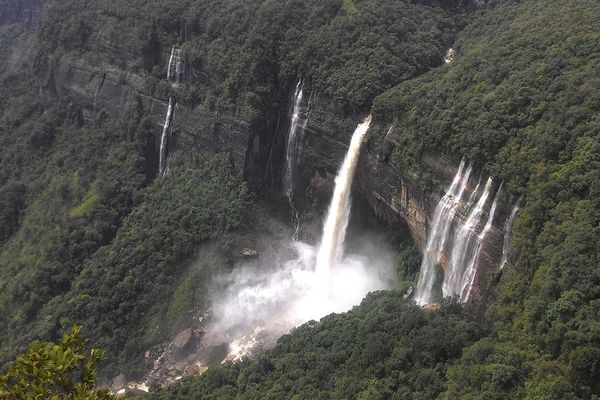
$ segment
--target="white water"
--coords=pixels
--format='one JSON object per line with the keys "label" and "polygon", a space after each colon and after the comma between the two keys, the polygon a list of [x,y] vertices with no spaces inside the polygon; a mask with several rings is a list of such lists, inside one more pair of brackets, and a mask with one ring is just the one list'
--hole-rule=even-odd
{"label": "white water", "polygon": [[494,199],[485,225],[480,234],[475,237],[475,250],[468,261],[468,263],[465,272],[462,289],[460,293],[461,300],[466,303],[469,299],[477,273],[477,262],[485,239],[492,226],[497,207],[498,197],[500,194],[502,188],[502,184],[501,184]]}
{"label": "white water", "polygon": [[327,296],[330,281],[330,270],[338,265],[343,253],[345,236],[349,218],[350,208],[350,190],[356,167],[360,154],[361,145],[369,128],[372,116],[368,116],[356,129],[353,135],[346,155],[341,167],[335,180],[335,187],[333,197],[330,204],[323,230],[323,234],[320,248],[317,256],[316,271],[320,285],[322,285],[322,295]]}
{"label": "white water", "polygon": [[321,292],[322,288],[318,281],[322,278],[315,270],[317,247],[298,241],[290,243],[297,256],[273,271],[247,266],[240,267],[227,277],[227,290],[218,292],[214,301],[213,314],[219,318],[209,329],[210,336],[219,336],[231,344],[228,359],[237,359],[269,344],[257,338],[257,333],[262,332],[264,337],[278,338],[293,328],[311,320],[317,320],[331,313],[345,312],[358,304],[369,292],[390,288],[393,283],[394,252],[379,241],[374,240],[370,244],[354,250],[358,253],[346,256],[334,267],[329,270],[330,282],[328,295],[325,299]]}
{"label": "white water", "polygon": [[[469,300],[476,279],[479,258],[486,239],[492,228],[502,185],[498,189],[490,208],[486,210],[492,187],[492,179],[488,178],[484,186],[480,175],[476,185],[469,195],[465,195],[472,172],[470,164],[466,169],[464,159],[460,165],[448,190],[436,206],[421,267],[415,298],[415,302],[422,306],[434,303],[442,297],[459,295],[461,301],[465,302]],[[437,284],[443,271],[443,280],[441,292]],[[505,237],[505,242],[510,240]],[[447,268],[442,269],[441,265]]]}
{"label": "white water", "polygon": [[292,114],[287,139],[285,159],[285,167],[283,177],[283,183],[284,195],[291,201],[293,195],[294,183],[294,175],[297,162],[300,144],[307,123],[307,119],[302,113],[302,104],[304,92],[304,85],[302,80],[298,80],[294,94]]}
{"label": "white water", "polygon": [[269,333],[273,336],[278,337],[298,325],[313,319],[318,319],[333,312],[343,312],[358,304],[371,291],[389,288],[393,280],[393,251],[385,247],[380,239],[364,238],[350,256],[343,255],[344,243],[350,208],[350,190],[362,143],[369,127],[370,116],[355,130],[347,153],[336,179],[336,185],[324,226],[321,244],[317,247],[296,241],[291,244],[297,256],[273,271],[257,270],[250,266],[242,266],[227,277],[226,292],[218,291],[214,301],[213,314],[219,318],[208,331],[213,336],[226,337],[230,346],[229,359],[236,359],[261,345],[257,335]]}
{"label": "white water", "polygon": [[167,69],[167,81],[171,81],[172,74],[172,70],[175,63],[175,46],[173,46],[171,51]]}
{"label": "white water", "polygon": [[420,305],[430,304],[433,300],[434,292],[434,286],[438,272],[438,266],[444,251],[454,217],[460,205],[460,201],[466,187],[472,169],[470,165],[467,169],[467,172],[463,175],[465,163],[462,159],[458,170],[451,184],[443,198],[441,199],[436,208],[425,252],[423,258],[415,299],[416,303]]}
{"label": "white water", "polygon": [[467,204],[469,206],[473,204],[478,193],[481,184],[482,178],[482,176],[481,173],[476,186],[469,197]]}
{"label": "white water", "polygon": [[167,71],[167,81],[176,84],[180,83],[180,79],[182,72],[183,67],[181,55],[181,51],[182,50],[173,45],[170,55]]}
{"label": "white water", "polygon": [[162,175],[166,172],[168,155],[168,144],[171,128],[173,117],[175,102],[173,96],[169,100],[167,111],[161,137],[159,159],[159,175]]}
{"label": "white water", "polygon": [[293,202],[294,178],[295,172],[300,154],[303,134],[308,120],[308,111],[303,111],[302,105],[304,93],[304,85],[303,80],[299,79],[296,86],[293,99],[293,105],[291,114],[290,125],[287,138],[285,159],[283,177],[283,191],[288,200],[292,213],[292,223],[294,230],[292,238],[295,242],[298,239],[300,224],[298,212],[295,207]]}
{"label": "white water", "polygon": [[465,222],[456,229],[456,233],[454,237],[454,243],[448,267],[448,272],[445,277],[443,287],[443,296],[461,295],[464,283],[468,278],[470,272],[469,267],[471,263],[471,259],[476,251],[476,247],[477,243],[476,239],[478,235],[476,231],[484,212],[484,207],[488,199],[492,183],[492,179],[488,178],[483,193],[469,214]]}
{"label": "white water", "polygon": [[512,232],[514,221],[519,210],[521,199],[519,199],[515,204],[510,214],[510,215],[505,224],[505,233],[503,242],[502,257],[500,265],[500,269],[503,269],[508,260],[511,244],[512,236]]}
{"label": "white water", "polygon": [[455,51],[453,48],[449,48],[444,58],[444,62],[447,64],[453,62],[455,55]]}

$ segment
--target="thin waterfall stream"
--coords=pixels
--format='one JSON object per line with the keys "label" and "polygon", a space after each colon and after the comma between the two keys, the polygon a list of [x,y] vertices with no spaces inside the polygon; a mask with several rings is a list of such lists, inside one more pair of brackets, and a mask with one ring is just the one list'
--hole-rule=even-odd
{"label": "thin waterfall stream", "polygon": [[520,208],[520,205],[522,198],[519,198],[515,204],[505,224],[505,235],[503,240],[502,257],[500,264],[500,269],[503,269],[508,260],[511,245],[513,225],[517,214]]}
{"label": "thin waterfall stream", "polygon": [[299,216],[293,202],[293,197],[295,172],[300,154],[301,150],[302,137],[308,121],[308,114],[303,109],[304,83],[302,79],[299,79],[295,88],[289,129],[287,138],[284,169],[283,176],[283,191],[288,200],[292,213],[292,221],[294,232],[292,237],[295,242],[298,238],[299,230]]}
{"label": "thin waterfall stream", "polygon": [[168,165],[169,149],[169,145],[171,130],[175,107],[176,103],[174,98],[170,96],[165,119],[163,126],[160,144],[159,159],[159,175],[163,175],[166,173]]}

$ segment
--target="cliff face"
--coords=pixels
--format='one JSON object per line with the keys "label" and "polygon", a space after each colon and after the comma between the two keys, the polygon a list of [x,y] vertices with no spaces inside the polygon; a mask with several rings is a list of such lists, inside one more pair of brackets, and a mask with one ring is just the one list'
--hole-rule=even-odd
{"label": "cliff face", "polygon": [[[103,69],[95,68],[79,60],[74,61],[62,60],[52,67],[50,90],[60,96],[69,98],[81,107],[86,122],[90,123],[97,114],[104,112],[111,116],[116,116],[135,106],[139,107],[156,128],[154,132],[157,149],[168,106],[168,98],[160,99],[147,95],[143,87],[143,78],[132,74],[123,74],[118,70],[109,68]],[[177,103],[173,120],[173,135],[174,143],[173,150],[175,154],[192,150],[200,154],[212,154],[224,150],[231,150],[234,161],[241,169],[246,168],[246,163],[251,163],[252,149],[256,141],[245,122],[230,116],[217,114],[201,106],[192,109]]]}
{"label": "cliff face", "polygon": [[[173,144],[170,150],[175,157],[179,154],[192,151],[197,154],[211,154],[224,150],[230,150],[236,163],[247,179],[256,180],[266,175],[265,171],[271,169],[271,175],[278,177],[283,155],[279,154],[285,142],[287,123],[281,123],[274,133],[255,132],[247,123],[229,115],[220,115],[201,106],[190,108],[177,103],[173,123]],[[441,183],[435,192],[423,194],[411,176],[412,171],[402,171],[369,147],[365,146],[359,164],[352,189],[366,199],[377,216],[389,223],[406,223],[417,246],[421,251],[425,249],[433,211],[443,192],[455,172],[455,167],[448,161],[438,157],[425,157],[423,161],[427,169],[438,178]],[[144,89],[144,81],[142,77],[130,74],[122,74],[119,70],[94,68],[82,61],[64,59],[53,67],[50,74],[51,90],[60,96],[66,96],[82,107],[85,122],[90,123],[97,114],[103,112],[115,117],[132,106],[139,106],[156,127],[155,136],[157,150],[168,104],[168,98],[158,99],[148,95]],[[336,171],[347,150],[347,144],[339,141],[329,134],[324,126],[309,119],[303,141],[303,149],[298,168],[301,172],[297,191],[301,191],[308,185],[324,190],[331,190]],[[489,278],[500,258],[503,233],[502,227],[494,226],[482,251],[474,298],[488,286]]]}

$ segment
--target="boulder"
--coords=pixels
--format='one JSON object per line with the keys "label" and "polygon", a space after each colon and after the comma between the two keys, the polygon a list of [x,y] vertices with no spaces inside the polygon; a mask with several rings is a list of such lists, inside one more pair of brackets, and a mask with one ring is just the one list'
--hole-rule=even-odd
{"label": "boulder", "polygon": [[192,337],[192,330],[193,329],[189,328],[180,332],[175,338],[173,342],[173,345],[178,349],[182,349],[187,346],[190,341]]}

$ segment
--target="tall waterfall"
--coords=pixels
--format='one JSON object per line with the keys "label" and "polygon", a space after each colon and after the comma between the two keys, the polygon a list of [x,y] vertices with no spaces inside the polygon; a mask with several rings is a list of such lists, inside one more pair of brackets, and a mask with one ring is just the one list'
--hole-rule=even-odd
{"label": "tall waterfall", "polygon": [[333,197],[330,204],[323,230],[323,236],[317,256],[316,269],[317,278],[321,286],[318,290],[324,295],[328,294],[330,270],[340,262],[343,252],[346,231],[349,219],[350,207],[350,191],[353,178],[360,154],[361,145],[372,121],[369,115],[354,131],[346,156],[335,180],[335,187]]}
{"label": "tall waterfall", "polygon": [[174,45],[171,50],[170,56],[167,69],[167,81],[176,84],[180,83],[180,78],[183,72],[183,64],[181,56],[181,50]]}
{"label": "tall waterfall", "polygon": [[448,190],[436,207],[432,224],[432,230],[429,236],[421,267],[420,277],[417,285],[416,302],[420,305],[431,304],[433,295],[433,288],[436,280],[437,272],[437,267],[441,260],[452,223],[455,215],[461,203],[461,198],[465,190],[470,175],[472,170],[470,165],[464,175],[463,174],[465,163],[462,159],[458,170]]}
{"label": "tall waterfall", "polygon": [[169,147],[168,149],[169,143],[170,135],[173,118],[175,104],[175,99],[172,97],[170,97],[164,124],[163,126],[160,145],[159,162],[159,175],[164,175],[166,171],[167,166],[167,162]]}
{"label": "tall waterfall", "polygon": [[484,213],[484,207],[488,199],[492,184],[491,178],[488,179],[483,192],[476,204],[474,205],[465,222],[457,227],[447,273],[444,280],[443,289],[444,296],[451,296],[457,294],[461,295],[466,282],[469,278],[471,272],[469,267],[476,251],[478,235],[476,230]]}
{"label": "tall waterfall", "polygon": [[292,222],[294,230],[292,240],[297,241],[299,232],[299,215],[293,203],[294,177],[297,163],[301,149],[302,138],[308,119],[307,112],[303,111],[302,103],[304,94],[304,82],[299,78],[295,89],[289,129],[287,138],[283,179],[283,190],[284,194],[288,199],[292,214]]}
{"label": "tall waterfall", "polygon": [[502,257],[500,264],[500,269],[504,268],[504,267],[508,260],[508,256],[510,251],[510,247],[512,238],[512,232],[514,221],[519,210],[521,199],[519,199],[515,204],[505,224],[505,233],[503,242]]}
{"label": "tall waterfall", "polygon": [[[486,223],[480,233],[474,237],[474,248],[467,261],[460,292],[448,293],[448,295],[459,294],[462,301],[467,302],[470,296],[477,273],[476,265],[485,239],[492,226],[497,207],[498,197],[502,189],[502,185],[500,185],[490,209]],[[458,269],[458,266],[451,266],[454,268]]]}
{"label": "tall waterfall", "polygon": [[292,112],[290,125],[287,138],[283,184],[284,195],[291,200],[293,195],[294,183],[294,177],[295,169],[298,157],[299,147],[301,143],[302,136],[307,123],[307,119],[302,112],[302,104],[304,92],[304,84],[300,78],[297,83],[294,95]]}
{"label": "tall waterfall", "polygon": [[484,186],[480,177],[475,187],[467,197],[465,193],[472,173],[472,166],[465,167],[465,161],[462,160],[448,190],[436,206],[421,267],[415,298],[416,303],[420,305],[431,304],[440,297],[439,288],[436,289],[441,271],[440,265],[444,266],[444,277],[442,285],[442,296],[458,295],[463,302],[468,301],[477,275],[478,262],[485,240],[492,229],[502,185],[498,188],[491,206],[487,209],[488,200],[492,192],[492,179],[488,178]]}

